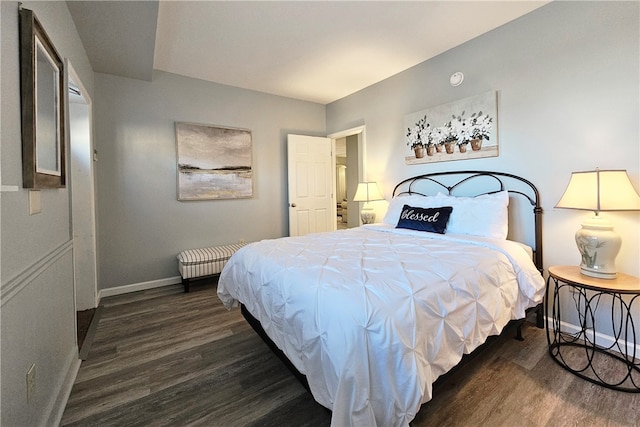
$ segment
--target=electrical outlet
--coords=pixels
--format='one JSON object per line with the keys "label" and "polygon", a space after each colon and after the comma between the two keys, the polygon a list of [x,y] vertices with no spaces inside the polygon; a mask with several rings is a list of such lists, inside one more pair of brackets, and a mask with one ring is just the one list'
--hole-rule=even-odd
{"label": "electrical outlet", "polygon": [[36,367],[35,363],[31,365],[26,374],[27,399],[27,403],[32,399],[35,394],[36,390]]}

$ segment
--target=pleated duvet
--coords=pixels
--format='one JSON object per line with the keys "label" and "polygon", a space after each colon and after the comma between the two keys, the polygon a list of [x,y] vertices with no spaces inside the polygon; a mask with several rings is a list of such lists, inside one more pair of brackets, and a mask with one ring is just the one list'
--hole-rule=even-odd
{"label": "pleated duvet", "polygon": [[544,281],[523,245],[509,241],[458,235],[445,235],[396,229],[383,224],[333,232],[262,241],[245,246],[233,255],[221,273],[217,293],[228,309],[242,303],[261,324],[268,335],[307,379],[315,400],[332,411],[332,426],[407,426],[423,403],[431,399],[432,383],[492,335],[499,334],[510,319],[524,318],[525,309],[541,303],[544,292]]}

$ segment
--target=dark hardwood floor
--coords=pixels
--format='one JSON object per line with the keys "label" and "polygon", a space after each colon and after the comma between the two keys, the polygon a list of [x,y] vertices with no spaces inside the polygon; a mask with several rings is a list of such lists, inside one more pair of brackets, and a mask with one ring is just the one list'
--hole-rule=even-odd
{"label": "dark hardwood floor", "polygon": [[[216,296],[215,280],[194,282],[190,293],[184,294],[181,286],[177,285],[103,299],[100,303],[104,306],[87,360],[83,361],[62,419],[62,426],[329,426],[331,413],[319,406],[247,324],[237,309],[227,311]],[[640,426],[640,395],[613,391],[588,383],[562,370],[546,353],[545,332],[527,324],[524,330],[525,342],[515,341],[510,330],[473,361],[438,386],[431,401],[423,405],[411,426]]]}

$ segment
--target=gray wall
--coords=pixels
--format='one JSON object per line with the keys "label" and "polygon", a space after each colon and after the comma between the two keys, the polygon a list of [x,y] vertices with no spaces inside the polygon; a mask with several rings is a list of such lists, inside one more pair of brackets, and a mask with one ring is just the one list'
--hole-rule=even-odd
{"label": "gray wall", "polygon": [[[1,175],[3,188],[0,205],[1,265],[1,377],[1,425],[12,426],[53,424],[60,415],[60,403],[72,380],[78,365],[75,331],[75,314],[69,204],[69,190],[41,190],[42,213],[29,217],[28,192],[22,188],[21,159],[19,46],[18,37],[18,2],[1,1],[1,9],[1,141]],[[89,91],[93,91],[93,73],[65,2],[24,2],[23,7],[33,10],[62,57],[69,58]],[[32,363],[36,363],[36,393],[29,403],[26,398],[26,372]]]}
{"label": "gray wall", "polygon": [[[327,106],[327,129],[329,133],[361,124],[366,124],[366,179],[380,182],[384,196],[389,198],[396,183],[407,177],[435,171],[472,169],[506,171],[528,178],[540,189],[543,210],[544,265],[579,265],[580,259],[573,234],[592,213],[553,208],[565,189],[572,171],[603,169],[626,169],[636,188],[640,190],[640,97],[640,2],[553,2],[525,16],[395,76]],[[403,162],[408,149],[404,140],[404,116],[424,109],[482,93],[488,90],[498,90],[498,121],[500,152],[499,157],[408,166]],[[640,212],[604,212],[624,239],[617,260],[618,271],[640,277]],[[606,303],[597,312],[598,331],[611,337],[610,316]],[[463,84],[454,88],[449,85],[449,75],[460,70],[466,75]],[[567,305],[563,320],[575,325],[579,324],[578,318],[566,316],[573,310]],[[384,214],[386,202],[375,202],[379,215]]]}
{"label": "gray wall", "polygon": [[[592,214],[585,212],[554,209],[568,182],[572,171],[592,170],[596,167],[627,170],[636,188],[640,189],[639,99],[640,51],[639,2],[553,2],[525,16],[395,76],[327,106],[327,129],[329,133],[362,124],[366,124],[366,179],[380,182],[384,194],[388,199],[395,184],[404,178],[433,171],[471,169],[499,170],[518,174],[531,180],[540,190],[544,212],[544,265],[579,265],[579,256],[573,237],[581,222]],[[403,157],[408,154],[404,139],[404,116],[424,109],[482,93],[488,90],[497,90],[500,156],[491,158],[407,166]],[[604,212],[623,236],[623,246],[617,259],[619,271],[640,276],[640,215],[636,212]],[[465,74],[463,85],[454,88],[450,86],[448,77],[458,70]],[[384,214],[385,202],[375,204]]]}
{"label": "gray wall", "polygon": [[[181,250],[216,245],[284,236],[288,234],[288,221],[286,175],[286,134],[292,133],[323,135],[325,131],[325,106],[246,90],[156,71],[152,83],[100,74],[95,75],[96,94],[94,98],[95,148],[99,151],[97,164],[99,288],[104,289],[178,277],[176,256]],[[253,150],[254,196],[249,199],[194,201],[176,201],[176,145],[174,123],[180,121],[248,129],[252,131]]]}

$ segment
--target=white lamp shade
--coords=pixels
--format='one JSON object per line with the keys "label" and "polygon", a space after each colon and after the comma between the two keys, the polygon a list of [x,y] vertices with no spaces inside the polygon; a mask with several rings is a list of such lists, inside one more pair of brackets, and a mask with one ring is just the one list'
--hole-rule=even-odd
{"label": "white lamp shade", "polygon": [[366,202],[382,200],[384,199],[376,182],[363,182],[359,183],[353,200],[356,202]]}
{"label": "white lamp shade", "polygon": [[625,170],[594,170],[596,171],[573,172],[569,183],[562,197],[555,207],[563,208],[593,211],[597,213],[601,211],[619,211],[640,210],[640,197],[633,186]]}
{"label": "white lamp shade", "polygon": [[375,222],[375,213],[372,208],[368,204],[368,202],[382,200],[384,199],[376,182],[371,181],[369,182],[363,182],[359,183],[353,200],[356,202],[365,202],[365,203],[360,212],[361,216],[361,220],[363,224],[371,224]]}

